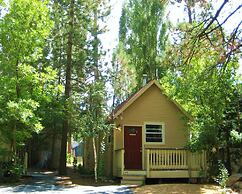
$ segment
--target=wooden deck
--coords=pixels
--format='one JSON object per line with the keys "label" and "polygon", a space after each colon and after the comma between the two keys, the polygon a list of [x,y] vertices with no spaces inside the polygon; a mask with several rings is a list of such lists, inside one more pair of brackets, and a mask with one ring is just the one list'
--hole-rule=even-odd
{"label": "wooden deck", "polygon": [[114,175],[118,177],[123,177],[129,175],[142,175],[148,178],[196,178],[200,177],[205,176],[206,164],[206,155],[205,151],[193,153],[185,149],[176,149],[172,148],[166,149],[155,148],[145,149],[144,155],[145,153],[144,168],[141,170],[125,170],[124,163],[124,149],[120,149],[115,151],[114,156],[114,161],[116,165],[114,165]]}

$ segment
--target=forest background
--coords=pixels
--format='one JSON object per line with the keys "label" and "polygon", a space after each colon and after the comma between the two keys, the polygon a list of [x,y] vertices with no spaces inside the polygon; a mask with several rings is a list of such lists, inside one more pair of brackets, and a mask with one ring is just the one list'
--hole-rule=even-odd
{"label": "forest background", "polygon": [[[111,2],[103,0],[65,0],[61,1],[51,0],[47,1],[31,0],[13,0],[9,1],[1,1],[0,41],[0,125],[1,141],[10,145],[8,149],[1,149],[1,153],[10,156],[29,146],[29,141],[34,134],[45,133],[53,137],[59,134],[61,138],[61,150],[59,162],[59,174],[66,174],[66,153],[68,137],[73,136],[77,139],[92,139],[93,153],[95,160],[94,170],[96,179],[99,166],[100,154],[97,150],[97,142],[103,142],[105,135],[100,139],[99,133],[109,135],[112,126],[106,122],[109,114],[113,108],[141,87],[144,75],[150,80],[155,79],[160,82],[165,93],[171,98],[180,103],[193,118],[189,123],[189,129],[191,133],[191,139],[187,146],[192,150],[207,150],[211,155],[211,164],[218,166],[220,160],[231,173],[231,162],[240,157],[238,153],[231,153],[231,148],[241,146],[242,137],[241,130],[241,72],[239,62],[241,58],[241,4],[236,1],[222,0],[218,1],[176,0],[167,1],[153,0],[132,0]],[[181,11],[181,18],[175,22],[170,22]],[[118,38],[115,45],[116,33]],[[122,5],[120,10],[117,5]]]}

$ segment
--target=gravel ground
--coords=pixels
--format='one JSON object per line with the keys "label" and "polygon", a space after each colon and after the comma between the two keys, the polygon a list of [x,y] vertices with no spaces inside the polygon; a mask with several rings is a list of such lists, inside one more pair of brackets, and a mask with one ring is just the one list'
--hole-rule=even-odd
{"label": "gravel ground", "polygon": [[[24,181],[20,184],[16,185],[0,185],[0,194],[56,194],[58,193],[63,194],[67,193],[72,194],[92,194],[96,193],[101,194],[130,194],[134,193],[141,194],[221,194],[222,190],[217,185],[209,184],[203,184],[171,183],[167,184],[167,183],[139,186],[141,187],[131,187],[114,185],[118,183],[106,182],[101,182],[95,183],[93,178],[85,178],[81,177],[74,173],[70,173],[68,177],[58,177],[55,173],[41,172],[31,173],[31,178]],[[232,192],[232,190],[227,190],[226,194],[232,193],[235,194],[240,194],[236,192]]]}
{"label": "gravel ground", "polygon": [[21,185],[13,187],[6,187],[0,186],[0,193],[3,194],[53,194],[67,194],[65,193],[74,194],[95,194],[93,193],[108,194],[114,193],[121,194],[129,194],[133,193],[132,191],[125,186],[102,186],[98,187],[90,186],[81,186],[63,187],[45,184],[43,185],[37,184],[33,185],[27,184],[29,185]]}
{"label": "gravel ground", "polygon": [[[182,183],[178,184],[165,184],[147,185],[135,188],[132,189],[134,193],[143,194],[220,194],[223,192],[222,191],[219,186],[210,184],[187,184]],[[239,194],[236,192],[234,192],[230,189],[228,189],[226,193],[227,194],[231,193],[235,194]]]}
{"label": "gravel ground", "polygon": [[30,178],[24,181],[20,184],[10,185],[0,185],[0,194],[60,194],[67,194],[65,193],[72,194],[92,194],[96,193],[105,194],[113,194],[111,193],[120,194],[130,194],[134,193],[126,186],[112,185],[104,185],[99,183],[95,183],[92,179],[79,179],[79,184],[74,184],[70,181],[70,177],[59,177],[52,174],[48,174],[39,172],[35,173],[32,173]]}

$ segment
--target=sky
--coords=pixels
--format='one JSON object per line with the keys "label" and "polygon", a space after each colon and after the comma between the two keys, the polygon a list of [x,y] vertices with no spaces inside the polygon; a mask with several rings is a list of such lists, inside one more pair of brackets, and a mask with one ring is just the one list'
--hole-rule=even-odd
{"label": "sky", "polygon": [[[106,56],[107,60],[107,61],[111,61],[112,55],[112,53],[118,42],[119,21],[120,15],[121,17],[122,4],[123,4],[125,0],[111,0],[112,10],[107,22],[107,25],[108,31],[104,34],[101,37],[104,49],[108,51]],[[186,19],[187,17],[184,13],[184,5],[182,2],[181,4],[171,5],[173,6],[168,6],[167,11],[168,12],[170,21],[174,24],[178,22],[179,21],[183,21],[184,16]],[[224,26],[225,30],[229,33],[231,33],[235,26],[239,25],[238,24],[242,19],[242,8],[226,22]],[[241,4],[241,0],[230,0],[230,1],[226,6],[223,12],[221,12],[220,16],[218,19],[220,22],[223,21],[228,14],[229,13],[234,10]],[[213,2],[215,10],[216,10],[220,7],[223,2],[223,0],[213,0]],[[242,75],[242,59],[240,59],[240,67],[238,73],[238,74]]]}
{"label": "sky", "polygon": [[117,46],[118,42],[119,24],[119,19],[121,15],[122,7],[124,0],[111,0],[111,13],[107,20],[107,29],[108,29],[106,33],[101,35],[100,37],[102,41],[104,49],[107,50],[109,50],[107,58],[110,59],[112,58],[112,53],[113,49]]}
{"label": "sky", "polygon": [[[126,0],[110,0],[111,6],[112,8],[111,13],[107,20],[107,32],[101,35],[100,37],[102,41],[104,50],[108,51],[106,57],[105,55],[105,59],[111,66],[110,62],[112,57],[112,54],[114,50],[118,43],[119,20],[119,19],[121,15],[122,6],[125,1]],[[167,11],[168,12],[170,21],[174,24],[178,22],[183,20],[183,18],[187,18],[187,17],[184,13],[184,3],[176,3],[176,5],[172,5],[168,6]],[[242,20],[242,7],[238,12],[231,17],[224,25],[224,26],[228,33],[231,33],[232,29]],[[242,2],[242,0],[230,0],[228,4],[226,4],[225,8],[218,18],[220,22],[224,20],[227,15],[233,10],[235,10]],[[215,10],[216,10],[220,7],[224,0],[213,0],[213,5]],[[242,77],[242,59],[240,59],[240,67],[238,71],[238,75],[239,73]],[[6,13],[3,10],[2,14]],[[8,0],[3,1],[8,2]],[[241,29],[242,31],[242,26]]]}

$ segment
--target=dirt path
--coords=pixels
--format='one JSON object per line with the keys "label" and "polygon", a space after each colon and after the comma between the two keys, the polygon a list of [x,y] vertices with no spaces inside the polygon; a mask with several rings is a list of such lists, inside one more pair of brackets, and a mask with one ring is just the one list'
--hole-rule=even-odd
{"label": "dirt path", "polygon": [[[72,176],[60,177],[56,175],[56,173],[49,171],[38,171],[29,173],[29,178],[13,185],[10,184],[0,185],[0,194],[102,194],[109,194],[113,193],[118,194],[130,194],[134,193],[126,186],[114,185],[105,182],[104,183],[100,182],[96,183],[93,179],[89,178],[81,178],[75,177],[72,173]],[[73,183],[74,180],[77,183]]]}
{"label": "dirt path", "polygon": [[[220,187],[215,185],[209,184],[187,184],[181,183],[183,184],[165,184],[147,185],[135,188],[132,189],[134,193],[143,194],[221,194],[221,192]],[[239,194],[236,192],[232,192],[232,191],[228,193]]]}
{"label": "dirt path", "polygon": [[[54,172],[50,172],[46,171],[42,172],[32,172],[32,178],[23,182],[18,185],[6,186],[0,186],[0,194],[5,193],[13,194],[22,193],[39,193],[43,194],[56,193],[67,193],[71,194],[80,193],[87,194],[98,193],[109,194],[113,193],[126,194],[130,194],[134,193],[141,194],[221,194],[221,190],[218,185],[208,184],[201,184],[173,183],[167,183],[147,185],[136,187],[131,188],[126,186],[119,186],[117,182],[104,181],[100,181],[96,184],[92,177],[81,177],[78,173],[71,169],[68,169],[68,176],[64,177],[60,177]],[[225,193],[240,194],[237,192],[233,192],[232,191]]]}

